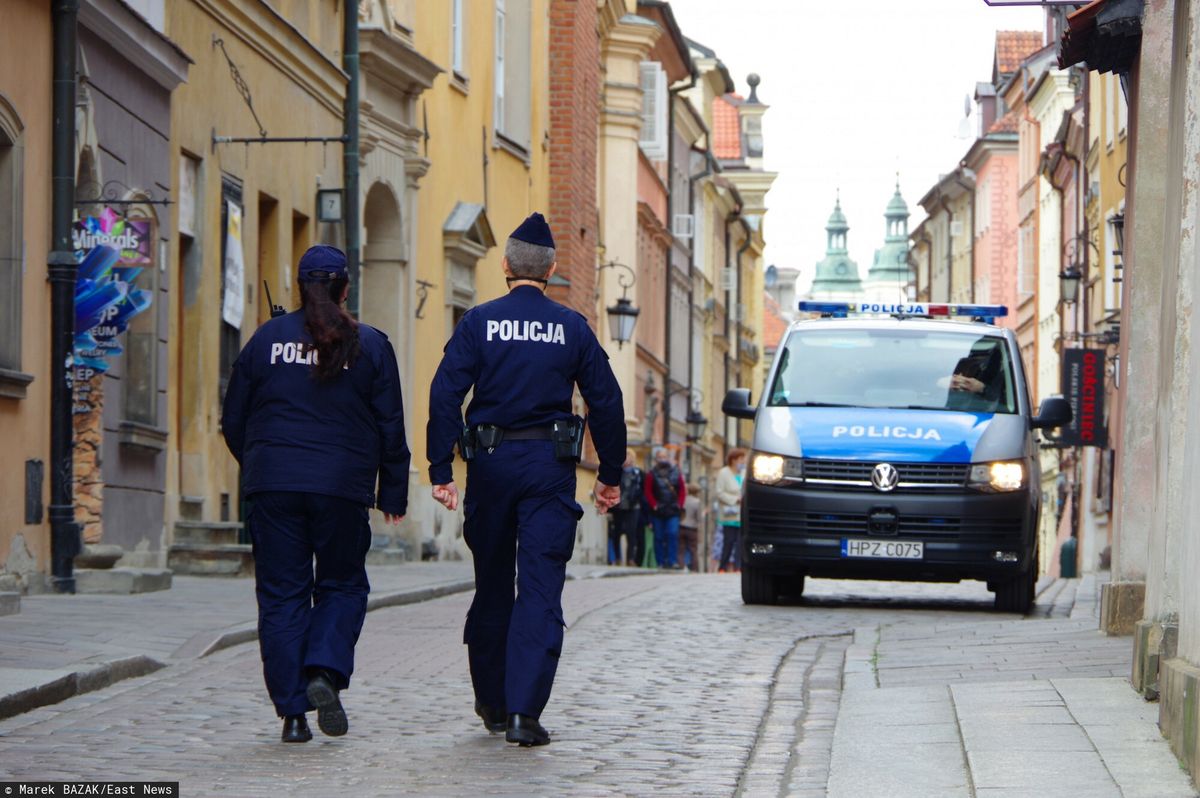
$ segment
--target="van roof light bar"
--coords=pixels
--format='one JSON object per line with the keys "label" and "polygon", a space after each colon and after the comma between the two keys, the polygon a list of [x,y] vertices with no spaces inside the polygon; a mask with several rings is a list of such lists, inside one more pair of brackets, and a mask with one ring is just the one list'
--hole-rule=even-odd
{"label": "van roof light bar", "polygon": [[797,308],[801,312],[817,313],[827,317],[843,318],[851,314],[874,315],[891,315],[899,318],[912,317],[967,317],[975,319],[990,320],[1008,315],[1008,308],[1002,305],[954,304],[930,303],[891,303],[869,302],[857,303],[800,301]]}

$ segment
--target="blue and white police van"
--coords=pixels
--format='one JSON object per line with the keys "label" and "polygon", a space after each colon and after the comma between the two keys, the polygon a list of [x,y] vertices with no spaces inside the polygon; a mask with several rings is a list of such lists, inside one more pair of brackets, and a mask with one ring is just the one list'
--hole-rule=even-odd
{"label": "blue and white police van", "polygon": [[782,593],[801,594],[806,577],[945,582],[970,579],[986,581],[999,611],[1026,613],[1032,607],[1038,571],[1037,532],[1041,505],[1037,431],[1070,423],[1071,407],[1062,397],[1049,397],[1035,414],[1014,333],[992,322],[1008,312],[1003,306],[800,302],[800,311],[820,316],[792,323],[782,340],[757,405],[744,388],[729,390],[721,409],[729,416],[754,420],[753,447],[743,485],[741,549],[741,591],[746,604],[773,604]]}

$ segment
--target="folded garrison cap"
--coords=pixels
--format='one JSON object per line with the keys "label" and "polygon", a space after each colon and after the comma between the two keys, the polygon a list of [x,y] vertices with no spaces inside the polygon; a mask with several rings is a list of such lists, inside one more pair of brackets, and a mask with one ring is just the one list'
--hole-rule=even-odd
{"label": "folded garrison cap", "polygon": [[555,244],[550,227],[541,213],[535,212],[529,216],[509,235],[512,238],[542,247],[555,248]]}

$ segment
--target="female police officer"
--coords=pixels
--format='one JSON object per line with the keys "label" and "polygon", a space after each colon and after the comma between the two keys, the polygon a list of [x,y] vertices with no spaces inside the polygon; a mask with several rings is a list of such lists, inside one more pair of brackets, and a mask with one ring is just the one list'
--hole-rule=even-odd
{"label": "female police officer", "polygon": [[344,253],[330,246],[314,246],[301,257],[298,278],[303,308],[269,320],[257,330],[234,364],[223,408],[222,429],[229,448],[242,468],[242,489],[248,505],[247,522],[254,546],[260,639],[266,685],[277,712],[284,720],[283,741],[304,742],[312,738],[303,713],[315,706],[321,731],[334,736],[345,734],[349,726],[337,693],[349,685],[355,647],[365,616],[369,588],[364,561],[371,539],[367,507],[378,505],[389,523],[399,523],[406,511],[410,455],[405,436],[400,383],[394,350],[384,334],[353,319],[341,306],[349,290]]}
{"label": "female police officer", "polygon": [[[575,468],[583,429],[571,409],[576,384],[589,408],[589,423],[600,463],[594,497],[600,513],[617,504],[626,439],[622,394],[605,354],[583,316],[547,298],[543,292],[555,269],[554,240],[542,214],[534,213],[513,232],[507,242],[503,264],[511,291],[505,296],[469,310],[458,323],[431,386],[427,448],[434,499],[454,511],[459,498],[451,467],[453,445],[463,432],[462,402],[470,389],[475,390],[466,414],[468,471],[464,537],[474,557],[476,591],[464,632],[478,713],[489,731],[505,731],[507,740],[524,746],[543,745],[551,740],[538,719],[550,695],[563,640],[562,589],[582,510],[575,500]],[[514,569],[518,588],[514,598]]]}

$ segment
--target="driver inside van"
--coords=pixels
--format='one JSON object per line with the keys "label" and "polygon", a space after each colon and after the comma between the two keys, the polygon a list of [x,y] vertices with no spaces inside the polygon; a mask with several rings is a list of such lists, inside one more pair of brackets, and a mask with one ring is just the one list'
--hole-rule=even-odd
{"label": "driver inside van", "polygon": [[988,351],[973,350],[967,357],[959,359],[949,380],[949,390],[946,405],[947,409],[975,411],[983,411],[993,409],[1000,398],[1003,387],[1000,377],[1000,361],[997,348],[993,347]]}

